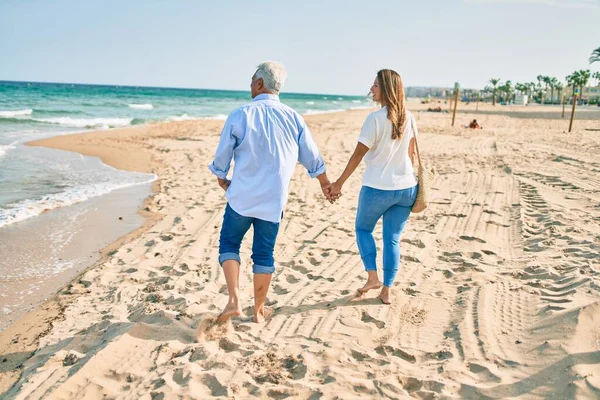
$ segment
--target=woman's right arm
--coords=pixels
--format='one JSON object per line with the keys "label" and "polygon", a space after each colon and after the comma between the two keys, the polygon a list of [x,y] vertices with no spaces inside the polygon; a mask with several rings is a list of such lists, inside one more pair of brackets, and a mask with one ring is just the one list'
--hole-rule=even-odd
{"label": "woman's right arm", "polygon": [[331,191],[331,195],[336,198],[340,196],[343,185],[356,169],[369,149],[365,144],[359,142],[356,147],[345,168],[342,174],[337,181],[333,183]]}

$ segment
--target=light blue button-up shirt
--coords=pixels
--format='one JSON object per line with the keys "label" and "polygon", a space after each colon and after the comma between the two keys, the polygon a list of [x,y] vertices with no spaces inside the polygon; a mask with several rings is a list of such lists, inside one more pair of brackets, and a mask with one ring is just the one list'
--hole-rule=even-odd
{"label": "light blue button-up shirt", "polygon": [[255,97],[252,102],[233,111],[226,120],[214,160],[209,169],[219,178],[226,180],[233,157],[234,163],[234,170],[230,185],[225,195],[231,208],[241,215],[280,223],[283,209],[287,201],[290,180],[298,161],[305,167],[312,179],[326,171],[325,164],[314,140],[302,117],[293,109],[281,103],[278,96],[270,94],[262,94]]}

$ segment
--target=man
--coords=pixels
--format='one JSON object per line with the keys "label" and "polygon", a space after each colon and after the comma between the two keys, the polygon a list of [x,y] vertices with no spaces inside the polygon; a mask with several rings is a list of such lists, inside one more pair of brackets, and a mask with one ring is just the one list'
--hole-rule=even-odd
{"label": "man", "polygon": [[[229,302],[217,320],[220,324],[242,313],[239,297],[240,245],[251,224],[254,228],[252,252],[255,303],[253,320],[258,323],[265,320],[264,304],[274,270],[274,248],[279,226],[287,199],[290,180],[298,161],[306,168],[310,176],[319,180],[324,195],[332,202],[329,192],[331,184],[327,177],[325,165],[316,145],[302,117],[290,107],[280,103],[278,95],[287,75],[283,65],[276,62],[264,62],[258,66],[250,85],[253,101],[233,111],[225,122],[214,160],[209,168],[217,176],[219,186],[226,191],[227,203],[220,235],[219,260],[224,272],[229,294]],[[232,157],[235,161],[232,179],[227,179]]]}

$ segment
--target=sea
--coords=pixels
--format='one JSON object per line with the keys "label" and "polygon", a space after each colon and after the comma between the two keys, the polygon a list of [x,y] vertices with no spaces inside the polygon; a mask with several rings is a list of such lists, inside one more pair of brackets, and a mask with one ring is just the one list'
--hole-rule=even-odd
{"label": "sea", "polygon": [[[104,164],[97,158],[64,151],[23,145],[30,141],[64,134],[119,128],[149,123],[203,119],[224,119],[233,109],[250,101],[250,92],[242,91],[54,83],[0,81],[0,331],[15,319],[16,312],[36,305],[51,293],[46,282],[54,276],[61,276],[62,280],[54,281],[54,289],[98,257],[98,249],[141,225],[143,221],[134,213],[145,197],[151,193],[151,183],[158,178],[153,174],[123,171]],[[303,114],[326,113],[372,106],[370,100],[363,96],[346,96],[331,94],[281,93],[281,101]],[[103,221],[102,215],[114,211],[114,204],[119,203],[123,214],[127,210],[129,217],[118,225],[113,221]],[[69,247],[67,243],[81,243],[77,235],[89,238],[84,246]],[[104,237],[96,232],[108,232]],[[95,234],[90,235],[94,223]]]}
{"label": "sea", "polygon": [[[68,206],[124,187],[146,183],[156,177],[146,174],[120,171],[96,161],[73,154],[56,156],[54,152],[23,146],[26,142],[47,137],[91,130],[118,128],[160,121],[166,122],[207,118],[212,119],[226,119],[227,113],[250,100],[249,92],[239,91],[71,84],[57,83],[11,82],[0,81],[0,228],[60,207]],[[282,93],[281,100],[303,114],[330,112],[368,106],[366,97],[308,94]]]}

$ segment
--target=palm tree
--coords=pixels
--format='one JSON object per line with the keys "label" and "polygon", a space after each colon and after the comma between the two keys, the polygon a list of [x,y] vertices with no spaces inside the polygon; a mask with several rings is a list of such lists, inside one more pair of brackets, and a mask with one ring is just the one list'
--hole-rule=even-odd
{"label": "palm tree", "polygon": [[588,68],[588,70],[580,70],[579,73],[580,80],[579,78],[580,94],[581,98],[583,99],[583,87],[588,85],[591,76],[591,72]]}
{"label": "palm tree", "polygon": [[592,78],[595,79],[595,86],[599,86],[598,85],[600,78],[600,71],[598,72],[596,72],[592,74]]}
{"label": "palm tree", "polygon": [[590,56],[589,61],[590,64],[600,61],[600,46],[599,48],[595,49]]}
{"label": "palm tree", "polygon": [[529,89],[529,87],[527,83],[516,83],[515,86],[515,90],[521,94],[521,95],[525,95]]}
{"label": "palm tree", "polygon": [[510,80],[507,80],[503,85],[498,88],[505,94],[504,100],[506,105],[510,104],[510,99],[512,95],[513,89],[512,84]]}
{"label": "palm tree", "polygon": [[[542,84],[546,85],[545,86],[545,90],[546,88],[547,90],[549,77],[541,75],[538,75],[537,78],[536,78],[540,87],[540,89]],[[543,93],[540,98],[540,103],[543,104],[544,104]]]}
{"label": "palm tree", "polygon": [[574,96],[576,86],[578,85],[579,79],[579,71],[576,71],[571,74],[567,76],[566,75],[566,79],[567,85],[572,86],[572,95]]}
{"label": "palm tree", "polygon": [[489,86],[485,86],[481,91],[481,93],[487,98],[492,92],[493,94],[493,88]]}
{"label": "palm tree", "polygon": [[564,87],[563,83],[557,80],[556,81],[554,84],[553,89],[556,89],[558,92],[558,99],[560,105],[562,102],[562,97],[561,95],[564,89]]}
{"label": "palm tree", "polygon": [[536,86],[535,82],[530,82],[526,85],[528,85],[529,91],[529,96],[532,100],[533,99],[533,95],[535,91],[536,87]]}
{"label": "palm tree", "polygon": [[594,72],[593,74],[592,72],[591,78],[594,79],[594,86],[598,86],[598,81],[600,78],[600,72]]}
{"label": "palm tree", "polygon": [[556,85],[558,82],[557,78],[553,77],[547,77],[549,78],[548,81],[551,91],[551,104],[555,103],[554,102],[554,92]]}
{"label": "palm tree", "polygon": [[500,78],[493,78],[488,81],[493,85],[493,106],[495,106],[496,100],[496,98],[497,86],[500,81]]}

